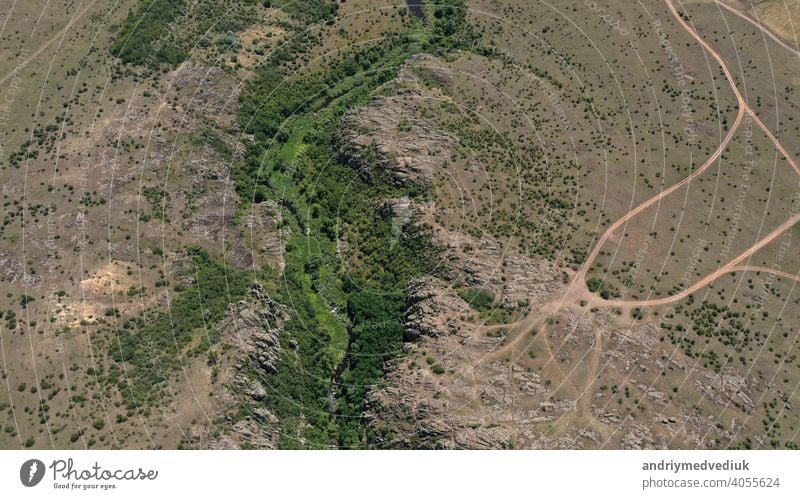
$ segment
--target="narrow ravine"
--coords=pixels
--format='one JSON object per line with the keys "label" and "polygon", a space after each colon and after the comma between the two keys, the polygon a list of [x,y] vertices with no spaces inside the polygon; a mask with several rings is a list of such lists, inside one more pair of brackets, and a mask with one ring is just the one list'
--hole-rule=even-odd
{"label": "narrow ravine", "polygon": [[[336,367],[331,378],[331,382],[328,390],[329,414],[331,420],[335,422],[337,417],[337,392],[341,383],[341,379],[348,366],[352,351],[353,339],[351,331],[348,331],[348,344],[344,355]],[[337,443],[334,436],[331,436],[329,440],[329,448],[337,448]]]}
{"label": "narrow ravine", "polygon": [[346,352],[342,359],[337,365],[331,378],[331,384],[328,392],[329,406],[329,413],[334,420],[336,416],[336,393],[340,384],[342,375],[348,367],[350,355],[351,355],[352,341],[349,340]]}

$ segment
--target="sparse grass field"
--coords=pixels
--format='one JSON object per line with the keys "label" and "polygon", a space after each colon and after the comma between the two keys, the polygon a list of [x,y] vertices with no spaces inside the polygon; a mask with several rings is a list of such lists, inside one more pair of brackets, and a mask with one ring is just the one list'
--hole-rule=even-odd
{"label": "sparse grass field", "polygon": [[775,33],[791,46],[798,47],[798,25],[800,25],[800,1],[796,0],[776,0],[752,1],[748,2],[753,6],[747,11],[751,16],[767,26]]}
{"label": "sparse grass field", "polygon": [[[139,3],[96,1],[79,3],[28,2],[15,4],[0,40],[5,58],[0,63],[0,93],[13,97],[4,118],[0,176],[4,206],[0,251],[3,256],[0,344],[4,360],[1,372],[5,387],[0,396],[3,447],[71,448],[176,447],[193,420],[201,418],[204,407],[183,393],[206,392],[200,398],[210,408],[204,360],[186,371],[187,377],[168,377],[173,406],[156,410],[122,406],[119,382],[134,374],[132,366],[113,362],[105,356],[114,345],[114,332],[133,318],[156,316],[181,294],[193,271],[184,249],[197,244],[236,268],[246,267],[250,251],[245,247],[243,230],[227,232],[227,225],[237,210],[236,194],[224,184],[235,143],[228,141],[237,97],[229,92],[242,81],[233,67],[227,74],[205,71],[199,75],[150,72],[119,64],[108,52],[128,14]],[[215,44],[202,47],[202,60],[232,56]],[[264,26],[270,26],[269,10],[259,10]],[[214,141],[203,131],[210,126],[219,134]],[[192,364],[189,347],[179,357]],[[238,10],[227,20],[240,23]],[[263,38],[250,33],[250,45]],[[22,307],[23,296],[31,297]]]}
{"label": "sparse grass field", "polygon": [[687,185],[640,214],[612,235],[592,269],[591,275],[608,283],[630,299],[654,298],[676,293],[731,261],[791,216],[793,201],[798,192],[795,172],[786,162],[772,154],[772,144],[746,119],[740,130],[734,137],[718,162]]}

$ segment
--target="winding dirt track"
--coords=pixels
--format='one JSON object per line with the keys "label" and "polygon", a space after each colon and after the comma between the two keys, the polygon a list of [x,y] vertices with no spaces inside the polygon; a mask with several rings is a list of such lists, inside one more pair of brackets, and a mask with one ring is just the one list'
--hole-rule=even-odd
{"label": "winding dirt track", "polygon": [[[534,313],[512,325],[514,330],[525,331],[536,328],[541,336],[548,355],[547,366],[551,361],[562,382],[557,387],[576,400],[575,409],[561,415],[542,435],[559,434],[579,422],[603,435],[604,441],[609,442],[611,437],[606,426],[592,412],[593,388],[605,367],[602,363],[603,339],[601,328],[595,328],[594,346],[578,362],[586,362],[587,374],[581,379],[575,379],[576,368],[565,374],[559,366],[549,341],[546,318],[558,312],[564,305],[571,308],[569,303],[580,303],[580,308],[584,311],[600,306],[629,311],[637,307],[664,305],[684,299],[724,275],[738,271],[764,272],[800,281],[800,276],[769,268],[749,265],[746,260],[800,222],[800,213],[796,213],[746,250],[727,263],[679,293],[661,298],[637,301],[605,300],[589,290],[586,284],[586,273],[610,236],[630,219],[690,182],[709,168],[721,155],[746,117],[756,123],[800,176],[800,169],[794,159],[790,157],[778,140],[750,107],[737,88],[734,78],[721,56],[679,15],[671,0],[665,0],[667,6],[679,24],[718,62],[738,102],[738,112],[735,120],[718,147],[700,167],[682,180],[632,209],[608,228],[597,241],[584,263],[573,276],[568,286],[552,300],[538,307]],[[526,341],[531,341],[527,335],[520,334],[508,344],[494,351],[485,359],[498,359],[509,356]]]}
{"label": "winding dirt track", "polygon": [[[718,52],[700,36],[678,12],[674,6],[672,0],[664,0],[673,16],[683,29],[715,59],[723,71],[738,102],[738,111],[735,121],[717,148],[703,165],[687,177],[636,207],[612,224],[602,235],[574,277],[570,288],[577,284],[585,288],[586,274],[602,248],[612,234],[629,220],[665,197],[687,184],[710,167],[722,154],[746,115],[756,123],[799,176],[800,168],[780,142],[752,109],[739,91],[731,72]],[[682,292],[664,298],[636,301],[604,300],[602,304],[613,306],[636,307],[662,305],[680,300],[706,286],[718,278],[737,269],[741,270],[750,268],[746,266],[738,266],[741,262],[782,234],[800,220],[800,214],[796,214],[727,264],[703,278]],[[763,272],[778,273],[770,269],[758,267]],[[786,278],[792,274],[784,274]]]}
{"label": "winding dirt track", "polygon": [[[704,287],[723,275],[736,271],[736,269],[745,270],[750,266],[738,266],[742,261],[749,257],[789,229],[800,220],[800,214],[796,214],[754,245],[727,264],[698,281],[694,284],[683,291],[667,297],[658,299],[635,301],[629,301],[607,300],[602,303],[614,306],[636,307],[662,305],[671,303],[682,299]],[[774,273],[774,271],[766,268],[758,267],[762,271]]]}
{"label": "winding dirt track", "polygon": [[790,279],[797,281],[800,281],[800,274],[793,274],[775,269],[764,267],[759,266],[743,265],[733,267],[730,272],[736,272],[740,271],[747,272],[763,272]]}

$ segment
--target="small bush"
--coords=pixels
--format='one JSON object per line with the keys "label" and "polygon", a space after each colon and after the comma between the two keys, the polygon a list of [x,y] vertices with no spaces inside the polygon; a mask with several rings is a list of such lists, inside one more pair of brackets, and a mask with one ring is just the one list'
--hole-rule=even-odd
{"label": "small bush", "polygon": [[458,291],[459,296],[472,307],[477,310],[482,312],[490,310],[493,306],[495,299],[494,295],[490,292],[483,289],[467,288]]}
{"label": "small bush", "polygon": [[594,293],[601,289],[604,283],[604,281],[598,278],[594,277],[590,278],[587,282],[587,286],[590,292]]}

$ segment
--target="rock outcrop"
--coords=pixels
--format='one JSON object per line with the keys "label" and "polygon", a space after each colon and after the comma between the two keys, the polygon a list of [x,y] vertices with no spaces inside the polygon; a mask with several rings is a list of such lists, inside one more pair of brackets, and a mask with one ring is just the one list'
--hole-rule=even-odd
{"label": "rock outcrop", "polygon": [[480,288],[491,292],[502,305],[512,307],[545,301],[553,292],[561,286],[560,273],[557,268],[542,258],[522,254],[514,248],[503,245],[498,241],[488,236],[479,239],[464,233],[457,233],[442,228],[436,234],[435,239],[443,248],[447,262],[444,271],[448,279],[454,286]]}
{"label": "rock outcrop", "polygon": [[407,303],[407,309],[405,317],[405,331],[404,336],[407,341],[416,341],[422,336],[434,337],[455,331],[456,325],[453,318],[470,312],[470,306],[454,292],[451,286],[436,277],[429,276],[415,280],[411,283]]}
{"label": "rock outcrop", "polygon": [[339,152],[365,179],[386,178],[395,185],[428,184],[436,171],[444,170],[458,145],[457,139],[439,130],[429,121],[417,115],[409,101],[424,100],[425,96],[417,91],[399,95],[376,97],[372,102],[345,117],[341,133],[338,139]]}
{"label": "rock outcrop", "polygon": [[175,88],[180,90],[182,94],[191,96],[190,104],[193,110],[201,113],[206,116],[223,121],[229,122],[238,108],[238,100],[240,92],[240,85],[232,85],[224,77],[224,71],[216,67],[208,67],[187,62],[180,65],[173,73],[171,83]]}
{"label": "rock outcrop", "polygon": [[431,56],[412,58],[402,69],[399,77],[387,85],[388,95],[379,95],[366,105],[351,112],[343,120],[341,130],[337,138],[340,155],[355,168],[363,178],[385,180],[395,185],[428,185],[437,171],[445,170],[451,158],[459,146],[458,139],[442,130],[424,116],[421,110],[442,99],[440,94],[424,85],[413,68],[415,64],[424,66],[425,70],[441,82],[453,77],[443,69],[436,70],[435,62],[425,67],[426,62],[436,61]]}
{"label": "rock outcrop", "polygon": [[276,201],[266,201],[261,203],[254,204],[243,217],[243,240],[250,244],[253,248],[254,253],[262,258],[262,262],[282,272],[285,266],[284,255],[284,248],[291,235],[289,224],[282,224],[282,217],[280,207]]}
{"label": "rock outcrop", "polygon": [[[280,333],[286,314],[285,310],[268,296],[260,285],[256,284],[251,289],[249,298],[231,305],[217,327],[224,352],[218,359],[219,379],[214,385],[213,397],[217,403],[215,410],[216,424],[225,430],[210,442],[210,448],[276,448],[278,436],[274,428],[277,419],[266,409],[258,404],[266,398],[268,387],[248,373],[253,369],[268,375],[276,373],[281,352]],[[245,418],[234,420],[243,408],[247,409]]]}

